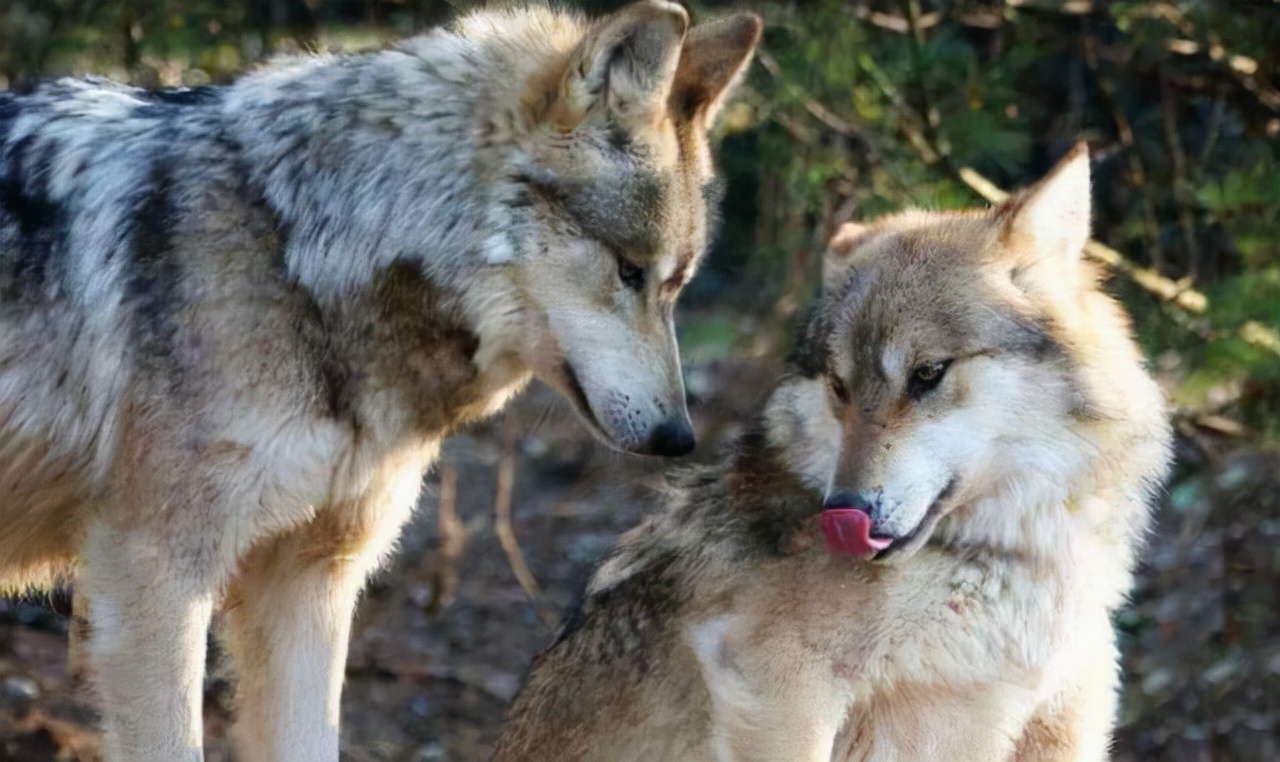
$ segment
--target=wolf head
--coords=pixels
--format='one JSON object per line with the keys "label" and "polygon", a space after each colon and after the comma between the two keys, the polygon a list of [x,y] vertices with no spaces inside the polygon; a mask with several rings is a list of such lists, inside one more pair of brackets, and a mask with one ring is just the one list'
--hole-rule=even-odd
{"label": "wolf head", "polygon": [[471,334],[476,348],[466,359],[477,378],[468,389],[476,398],[462,419],[493,413],[532,373],[562,392],[603,440],[628,452],[681,455],[693,447],[672,323],[673,304],[707,246],[718,201],[707,133],[760,38],[761,21],[743,13],[691,28],[686,12],[675,3],[645,0],[593,21],[543,3],[481,9],[443,28],[369,55],[285,58],[239,80],[227,90],[219,108],[251,191],[260,194],[286,237],[284,264],[290,276],[324,305],[342,305],[352,294],[367,292],[406,264],[416,265],[435,295],[431,310]]}
{"label": "wolf head", "polygon": [[[634,453],[680,456],[693,448],[694,436],[688,416],[673,322],[673,306],[712,237],[719,193],[706,136],[725,97],[745,67],[762,30],[758,17],[746,13],[690,28],[686,11],[675,3],[654,1],[637,3],[573,33],[562,54],[529,73],[523,86],[511,230],[498,231],[497,260],[510,245],[512,290],[524,316],[517,352],[533,373],[572,401],[578,413],[605,441]],[[550,16],[540,33],[553,40],[564,30],[564,16]]]}
{"label": "wolf head", "polygon": [[1086,149],[1079,145],[1039,184],[990,211],[962,213],[907,212],[865,225],[847,224],[832,241],[824,265],[824,298],[796,360],[800,371],[777,389],[766,410],[767,438],[783,453],[788,468],[824,497],[825,506],[865,510],[880,558],[907,557],[921,547],[944,518],[951,535],[1006,546],[1021,543],[1039,515],[1086,495],[1119,494],[1116,504],[1136,502],[1141,513],[1144,486],[1161,475],[1166,457],[1167,434],[1160,392],[1145,371],[1122,312],[1099,289],[1081,254],[1090,229],[1089,164]]}

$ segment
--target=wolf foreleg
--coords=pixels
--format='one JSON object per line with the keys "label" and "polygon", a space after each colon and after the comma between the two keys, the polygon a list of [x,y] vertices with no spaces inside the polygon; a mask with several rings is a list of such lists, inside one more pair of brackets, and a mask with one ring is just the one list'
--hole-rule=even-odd
{"label": "wolf foreleg", "polygon": [[305,529],[275,541],[252,553],[232,594],[231,643],[238,678],[237,749],[242,759],[254,762],[320,762],[338,760],[340,697],[353,610],[365,574],[351,563],[334,559],[300,560]]}
{"label": "wolf foreleg", "polygon": [[756,648],[749,620],[721,615],[688,628],[688,640],[697,656],[711,701],[713,744],[718,762],[767,762],[784,759],[799,762],[828,762],[831,758],[833,742],[843,720],[849,699],[832,678],[830,668],[822,659],[789,658],[805,651],[799,642],[773,643],[767,648]]}
{"label": "wolf foreleg", "polygon": [[425,469],[438,450],[436,441],[412,446],[385,459],[367,481],[365,490],[356,499],[328,506],[307,523],[258,544],[241,560],[239,573],[228,596],[232,640],[231,647],[238,677],[238,752],[248,761],[337,762],[339,743],[340,697],[353,611],[364,580],[386,554],[415,505]]}
{"label": "wolf foreleg", "polygon": [[1080,672],[1085,681],[1063,692],[1038,708],[1025,726],[1014,756],[1015,762],[1103,762],[1110,759],[1111,730],[1117,709],[1118,676],[1115,667],[1113,646],[1110,659],[1104,657],[1093,665],[1084,665]]}
{"label": "wolf foreleg", "polygon": [[173,544],[136,529],[131,531],[99,524],[91,526],[83,553],[85,562],[78,581],[93,602],[92,627],[85,649],[101,700],[105,737],[105,757],[108,762],[132,762],[138,760],[165,760],[197,762],[202,759],[202,725],[201,706],[207,633],[213,605],[212,587],[199,569],[189,567],[183,557],[173,552]]}

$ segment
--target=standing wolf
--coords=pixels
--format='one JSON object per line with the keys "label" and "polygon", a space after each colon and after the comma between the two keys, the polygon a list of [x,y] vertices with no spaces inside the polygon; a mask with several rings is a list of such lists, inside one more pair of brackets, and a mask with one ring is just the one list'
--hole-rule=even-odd
{"label": "standing wolf", "polygon": [[0,589],[46,586],[73,567],[91,612],[87,654],[100,686],[109,760],[192,760],[201,758],[201,695],[206,631],[215,605],[228,607],[239,679],[239,743],[245,759],[337,759],[339,699],[352,608],[365,578],[390,549],[444,435],[497,409],[533,375],[561,391],[600,438],[630,452],[677,456],[693,448],[672,324],[673,302],[700,260],[717,197],[706,133],[759,37],[760,21],[747,13],[689,29],[687,13],[674,3],[649,0],[596,21],[541,7],[483,13],[377,54],[282,61],[225,88],[150,93],[96,80],[64,80],[23,95],[0,94]]}
{"label": "standing wolf", "polygon": [[1079,147],[1038,186],[992,211],[967,213],[910,212],[841,231],[827,255],[826,292],[791,369],[726,467],[686,473],[663,509],[625,536],[592,577],[582,604],[570,614],[556,642],[539,657],[512,709],[494,762],[687,760],[991,762],[1106,759],[1118,675],[1110,615],[1123,598],[1151,496],[1166,471],[1170,436],[1161,392],[1145,371],[1122,311],[1096,287],[1094,274],[1080,260],[1089,220],[1089,164]]}

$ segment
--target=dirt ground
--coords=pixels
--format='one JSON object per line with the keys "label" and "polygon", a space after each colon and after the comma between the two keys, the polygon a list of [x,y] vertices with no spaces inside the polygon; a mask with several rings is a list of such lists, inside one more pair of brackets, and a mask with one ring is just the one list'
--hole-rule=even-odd
{"label": "dirt ground", "polygon": [[[533,655],[548,639],[598,555],[641,514],[653,463],[608,453],[594,443],[547,391],[535,388],[504,417],[450,441],[393,564],[370,585],[358,614],[349,657],[344,705],[343,755],[350,762],[461,762],[486,759],[504,711]],[[1124,652],[1123,713],[1116,744],[1117,760],[1270,762],[1280,754],[1280,457],[1192,436],[1179,444],[1180,472],[1163,501],[1131,605],[1118,617]],[[66,594],[35,600],[0,602],[0,761],[96,760],[99,742],[85,690],[69,683],[65,674]],[[701,387],[729,390],[693,406],[703,440],[695,457],[710,458],[767,386],[771,370],[723,365],[695,368]],[[467,535],[453,602],[432,613],[442,555],[439,525],[440,474],[449,468],[456,473],[456,509]],[[502,458],[513,461],[512,527],[539,591],[535,602],[521,587],[495,530],[494,507]],[[229,759],[225,737],[231,718],[231,688],[214,650],[205,694],[208,759]]]}

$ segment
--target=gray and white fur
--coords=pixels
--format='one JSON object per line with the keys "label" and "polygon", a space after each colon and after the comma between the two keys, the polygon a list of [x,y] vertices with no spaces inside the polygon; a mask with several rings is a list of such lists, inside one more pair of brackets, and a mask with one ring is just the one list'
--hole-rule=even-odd
{"label": "gray and white fur", "polygon": [[480,14],[377,53],[282,60],[227,86],[152,93],[99,79],[67,79],[0,101],[0,590],[38,589],[74,573],[79,607],[89,623],[84,649],[102,701],[108,760],[201,759],[201,700],[206,630],[215,607],[226,608],[239,681],[238,745],[243,759],[337,759],[339,698],[351,613],[365,578],[389,552],[444,436],[460,425],[492,413],[534,376],[560,390],[599,437],[629,452],[676,455],[693,448],[671,319],[673,303],[709,240],[714,181],[706,133],[759,38],[759,20],[745,14],[690,28],[686,11],[671,3],[647,0],[595,21],[540,6]]}

